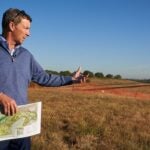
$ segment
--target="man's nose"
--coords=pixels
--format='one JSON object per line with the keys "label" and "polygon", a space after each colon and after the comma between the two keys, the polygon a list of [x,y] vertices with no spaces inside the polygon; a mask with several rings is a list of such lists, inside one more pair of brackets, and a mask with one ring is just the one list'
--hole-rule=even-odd
{"label": "man's nose", "polygon": [[29,31],[25,34],[28,36],[30,36],[30,31]]}

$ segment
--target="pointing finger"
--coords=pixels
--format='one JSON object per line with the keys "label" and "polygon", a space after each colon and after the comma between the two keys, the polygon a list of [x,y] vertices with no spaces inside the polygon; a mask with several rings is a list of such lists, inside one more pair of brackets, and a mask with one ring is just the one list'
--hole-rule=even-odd
{"label": "pointing finger", "polygon": [[81,67],[80,65],[76,72],[80,73],[81,71]]}

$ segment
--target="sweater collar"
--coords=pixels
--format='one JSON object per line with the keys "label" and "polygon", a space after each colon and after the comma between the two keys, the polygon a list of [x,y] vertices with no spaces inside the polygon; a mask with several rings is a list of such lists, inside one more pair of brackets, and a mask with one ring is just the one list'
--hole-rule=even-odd
{"label": "sweater collar", "polygon": [[[7,41],[1,34],[0,36],[0,45],[1,43],[4,47],[4,44],[6,48],[9,49],[8,46]],[[14,48],[16,49],[22,46],[20,45],[18,45]]]}

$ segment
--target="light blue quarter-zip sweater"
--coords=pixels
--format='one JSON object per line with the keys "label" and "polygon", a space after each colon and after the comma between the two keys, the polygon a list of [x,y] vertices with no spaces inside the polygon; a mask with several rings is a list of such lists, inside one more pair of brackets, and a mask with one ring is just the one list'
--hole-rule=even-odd
{"label": "light blue quarter-zip sweater", "polygon": [[14,99],[18,105],[24,104],[28,103],[27,92],[28,87],[30,82],[32,81],[44,86],[60,86],[70,84],[72,83],[72,78],[69,76],[62,76],[54,75],[46,73],[43,69],[36,61],[31,53],[27,50],[21,46],[15,49],[13,56],[10,55],[7,43],[0,35],[0,91]]}

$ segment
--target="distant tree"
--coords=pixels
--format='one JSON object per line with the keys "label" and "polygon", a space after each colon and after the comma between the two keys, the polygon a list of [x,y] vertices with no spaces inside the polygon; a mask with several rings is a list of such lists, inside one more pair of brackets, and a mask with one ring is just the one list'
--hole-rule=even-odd
{"label": "distant tree", "polygon": [[93,72],[86,70],[83,72],[84,75],[88,75],[88,77],[94,77],[94,76]]}
{"label": "distant tree", "polygon": [[95,77],[100,78],[104,78],[104,74],[100,72],[96,72],[98,73],[95,73]]}
{"label": "distant tree", "polygon": [[44,70],[49,74],[54,74],[58,75],[59,73],[56,71],[48,70]]}
{"label": "distant tree", "polygon": [[72,73],[71,72],[67,70],[68,71],[60,71],[60,73],[58,74],[65,76],[70,76]]}
{"label": "distant tree", "polygon": [[108,74],[104,77],[109,78],[111,78],[109,79],[113,78],[113,75],[112,74]]}
{"label": "distant tree", "polygon": [[115,74],[114,79],[121,79],[122,78],[121,75],[116,75]]}

